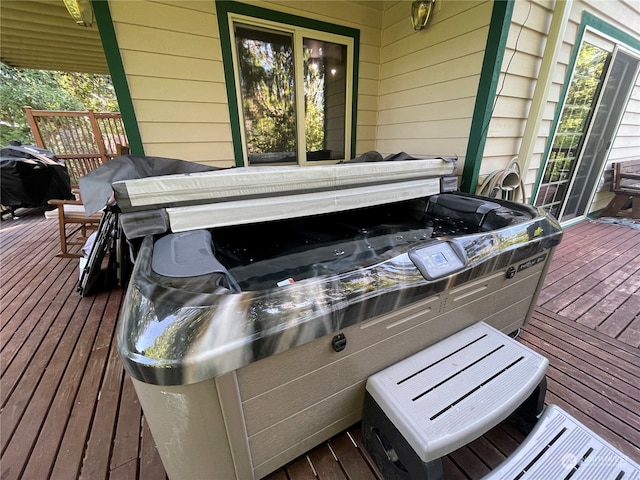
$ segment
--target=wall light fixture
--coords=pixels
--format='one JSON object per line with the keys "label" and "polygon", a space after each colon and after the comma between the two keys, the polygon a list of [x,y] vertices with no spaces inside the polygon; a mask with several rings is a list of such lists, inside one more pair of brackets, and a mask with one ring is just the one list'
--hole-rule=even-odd
{"label": "wall light fixture", "polygon": [[91,27],[93,23],[94,17],[93,11],[90,0],[63,0],[66,8],[71,16],[78,25],[86,27]]}
{"label": "wall light fixture", "polygon": [[426,27],[428,21],[432,13],[436,0],[416,0],[412,2],[411,18],[415,31],[421,30]]}

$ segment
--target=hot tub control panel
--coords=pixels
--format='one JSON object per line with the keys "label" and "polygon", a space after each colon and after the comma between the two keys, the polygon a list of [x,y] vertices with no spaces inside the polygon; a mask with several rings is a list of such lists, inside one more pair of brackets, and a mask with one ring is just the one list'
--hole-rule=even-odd
{"label": "hot tub control panel", "polygon": [[451,274],[464,268],[466,264],[461,257],[455,251],[448,242],[439,242],[425,247],[411,250],[408,255],[424,277],[428,280],[434,280]]}

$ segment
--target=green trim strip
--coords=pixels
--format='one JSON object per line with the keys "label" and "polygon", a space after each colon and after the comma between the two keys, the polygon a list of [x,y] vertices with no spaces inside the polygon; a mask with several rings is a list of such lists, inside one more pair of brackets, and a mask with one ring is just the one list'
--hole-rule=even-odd
{"label": "green trim strip", "polygon": [[593,28],[621,43],[626,45],[636,50],[640,50],[640,38],[629,35],[616,27],[606,22],[587,11],[584,11],[581,26],[582,31],[588,26]]}
{"label": "green trim strip", "polygon": [[352,109],[351,132],[351,158],[356,158],[357,126],[357,110],[359,78],[359,70],[360,34],[359,30],[352,29],[354,33],[353,38],[354,42],[353,61],[353,73],[352,96]]}
{"label": "green trim strip", "polygon": [[493,103],[495,98],[510,25],[515,2],[514,0],[495,0],[494,2],[478,89],[470,131],[462,176],[460,190],[469,193],[475,193],[485,145],[487,132],[493,109]]}
{"label": "green trim strip", "polygon": [[242,147],[240,123],[240,118],[238,108],[238,99],[235,84],[232,54],[231,40],[227,17],[228,12],[226,2],[220,2],[216,1],[217,14],[217,18],[219,29],[224,70],[230,120],[230,124],[232,136],[235,162],[236,166],[240,167],[244,166]]}
{"label": "green trim strip", "polygon": [[[605,208],[601,208],[586,215],[586,218],[591,219],[596,219],[604,212]],[[579,219],[582,220],[584,220],[584,218]]]}
{"label": "green trim strip", "polygon": [[231,128],[236,166],[243,166],[242,142],[240,124],[240,115],[238,109],[238,95],[236,88],[232,56],[231,35],[229,30],[228,13],[234,13],[264,19],[276,22],[330,33],[352,38],[354,42],[354,53],[352,97],[351,158],[355,157],[356,147],[357,103],[359,64],[360,31],[352,28],[267,9],[234,1],[222,0],[216,0],[217,17],[221,44]]}
{"label": "green trim strip", "polygon": [[553,121],[550,130],[541,164],[538,170],[537,178],[531,194],[531,203],[535,200],[541,183],[548,158],[553,142],[572,77],[575,66],[586,28],[590,27],[610,37],[619,43],[624,44],[636,50],[640,50],[640,39],[631,36],[590,13],[584,11],[569,61],[564,83],[560,94]]}
{"label": "green trim strip", "polygon": [[118,101],[127,136],[129,143],[130,153],[137,155],[144,155],[144,150],[132,101],[119,49],[107,0],[92,0],[92,4],[107,63]]}

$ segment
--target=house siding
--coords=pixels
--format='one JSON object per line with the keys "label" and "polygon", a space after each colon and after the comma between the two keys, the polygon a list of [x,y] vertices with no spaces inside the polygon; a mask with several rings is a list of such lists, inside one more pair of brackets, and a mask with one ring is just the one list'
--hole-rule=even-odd
{"label": "house siding", "polygon": [[[156,2],[140,1],[110,1],[109,6],[146,155],[174,157],[222,167],[235,165],[234,154],[215,1],[190,1]],[[359,29],[361,37],[357,122],[356,152],[363,152],[375,148],[382,12],[382,2],[340,2],[340,8],[335,8],[336,2],[283,1],[279,2],[250,2],[266,8]]]}
{"label": "house siding", "polygon": [[109,5],[144,148],[146,155],[180,158],[220,166],[230,166],[233,155],[221,53],[214,2],[184,1],[162,3],[143,1],[120,2],[112,1]]}
{"label": "house siding", "polygon": [[[502,64],[493,113],[488,129],[481,167],[478,188],[482,188],[482,180],[494,171],[504,169],[512,159],[518,155],[543,55],[546,42],[546,37],[553,12],[551,2],[533,1],[531,2],[515,2],[506,48]],[[536,141],[530,171],[522,174],[525,181],[525,189],[528,197],[536,178],[538,166],[545,147],[544,140]],[[543,122],[549,128],[553,118],[554,108],[545,108]]]}
{"label": "house siding", "polygon": [[[504,59],[495,108],[489,127],[480,174],[481,178],[496,170],[503,169],[511,159],[518,156],[542,59],[553,12],[553,1],[531,1],[531,12],[529,2],[515,2],[515,6]],[[640,10],[632,0],[612,2],[594,0],[588,1],[575,1],[573,3],[557,63],[553,69],[551,84],[542,119],[535,140],[531,159],[519,160],[528,166],[527,171],[522,173],[527,201],[531,198],[544,158],[545,152],[567,75],[571,58],[584,12],[589,12],[622,31],[637,38],[637,31],[640,26]],[[610,152],[607,169],[614,160],[640,158],[640,119],[639,82],[635,89]],[[607,185],[603,181],[591,207],[592,212],[603,208],[611,197]]]}
{"label": "house siding", "polygon": [[438,1],[426,30],[415,32],[410,21],[411,1],[387,2],[383,18],[380,69],[380,97],[375,149],[384,154],[402,151],[416,155],[458,155],[460,172],[463,164],[480,76],[492,9],[492,2],[463,1],[449,2]]}
{"label": "house siding", "polygon": [[[360,33],[360,54],[357,103],[356,155],[375,149],[385,155],[402,151],[416,155],[459,155],[459,173],[465,160],[493,7],[493,1],[438,1],[427,29],[415,33],[409,18],[411,0],[376,2],[352,1],[272,1],[250,2],[264,8],[358,29]],[[111,1],[109,6],[146,155],[171,156],[218,166],[234,166],[234,153],[215,1],[153,1],[140,0],[127,2]],[[555,4],[553,0],[516,1],[498,82],[497,95],[489,124],[479,172],[480,179],[504,167],[520,152]],[[533,193],[561,97],[584,11],[635,38],[640,24],[640,10],[632,0],[606,2],[595,0],[574,0],[538,129],[534,134],[532,156],[522,163],[528,168],[522,174],[528,201]],[[609,155],[610,161],[640,158],[640,84],[638,80]],[[591,210],[601,209],[611,196],[603,183]]]}

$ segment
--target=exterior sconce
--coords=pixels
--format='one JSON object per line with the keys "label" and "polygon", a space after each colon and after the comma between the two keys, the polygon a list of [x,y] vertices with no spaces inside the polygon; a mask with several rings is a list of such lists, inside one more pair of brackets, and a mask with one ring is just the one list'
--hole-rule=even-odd
{"label": "exterior sconce", "polygon": [[417,31],[425,28],[433,10],[436,0],[416,0],[412,2],[411,19],[415,30]]}
{"label": "exterior sconce", "polygon": [[71,16],[78,25],[86,27],[92,27],[94,17],[93,15],[93,11],[90,0],[63,0],[66,8]]}

